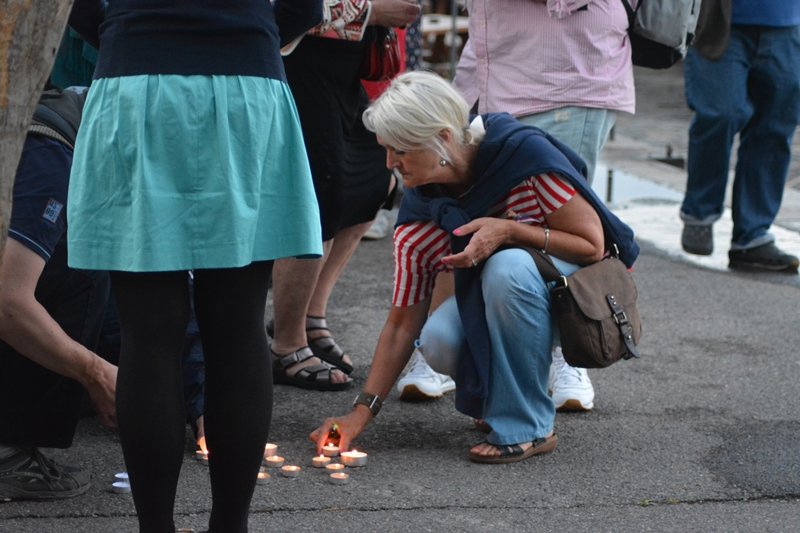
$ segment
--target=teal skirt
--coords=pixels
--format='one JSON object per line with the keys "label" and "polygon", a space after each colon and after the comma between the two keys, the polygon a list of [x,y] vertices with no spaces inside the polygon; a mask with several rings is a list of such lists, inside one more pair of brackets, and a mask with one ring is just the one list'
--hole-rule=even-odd
{"label": "teal skirt", "polygon": [[312,257],[322,255],[319,213],[294,100],[286,83],[259,77],[143,75],[95,80],[89,92],[75,149],[68,201],[68,237],[69,263],[73,268],[145,272],[238,267],[257,261],[289,257]]}

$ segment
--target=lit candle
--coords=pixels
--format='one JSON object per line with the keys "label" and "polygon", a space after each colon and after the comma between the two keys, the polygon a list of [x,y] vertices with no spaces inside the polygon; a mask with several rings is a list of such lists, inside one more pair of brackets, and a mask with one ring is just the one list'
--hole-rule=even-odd
{"label": "lit candle", "polygon": [[325,466],[327,472],[334,473],[341,472],[345,467],[343,464],[339,463],[332,463]]}
{"label": "lit candle", "polygon": [[350,467],[361,467],[366,465],[367,461],[367,453],[355,450],[344,452],[340,453],[340,459],[343,464]]}
{"label": "lit candle", "polygon": [[261,468],[258,473],[256,482],[258,485],[262,485],[266,483],[270,479],[270,475],[265,469]]}
{"label": "lit candle", "polygon": [[273,456],[269,456],[265,458],[265,460],[267,464],[267,466],[272,467],[278,467],[282,466],[284,462],[284,458],[280,456],[274,455]]}
{"label": "lit candle", "polygon": [[130,493],[131,489],[130,484],[126,481],[116,481],[112,483],[112,491],[116,493]]}
{"label": "lit candle", "polygon": [[335,457],[339,455],[339,447],[331,443],[324,445],[322,450],[324,456],[329,457]]}
{"label": "lit candle", "polygon": [[277,444],[272,443],[268,443],[265,445],[264,456],[265,458],[271,456],[276,455],[277,449],[278,448]]}
{"label": "lit candle", "polygon": [[312,458],[312,466],[318,468],[323,468],[331,462],[331,458],[321,455]]}
{"label": "lit candle", "polygon": [[341,485],[345,484],[349,482],[349,474],[342,472],[338,472],[336,473],[330,474],[329,479],[330,482],[337,485]]}
{"label": "lit candle", "polygon": [[286,465],[281,468],[281,472],[284,477],[288,477],[293,478],[298,476],[301,470],[299,466],[290,465]]}

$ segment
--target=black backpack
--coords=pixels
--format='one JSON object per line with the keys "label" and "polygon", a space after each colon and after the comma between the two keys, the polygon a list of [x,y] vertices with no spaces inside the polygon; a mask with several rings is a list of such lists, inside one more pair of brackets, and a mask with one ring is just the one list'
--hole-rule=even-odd
{"label": "black backpack", "polygon": [[35,110],[31,124],[29,128],[29,133],[46,136],[66,145],[73,150],[88,89],[84,87],[69,87],[63,91],[55,89],[43,91]]}
{"label": "black backpack", "polygon": [[630,0],[621,0],[627,12],[629,23],[628,33],[632,49],[632,60],[634,65],[656,69],[662,69],[670,67],[683,58],[693,38],[701,3],[701,0],[639,0],[635,11],[630,4]]}

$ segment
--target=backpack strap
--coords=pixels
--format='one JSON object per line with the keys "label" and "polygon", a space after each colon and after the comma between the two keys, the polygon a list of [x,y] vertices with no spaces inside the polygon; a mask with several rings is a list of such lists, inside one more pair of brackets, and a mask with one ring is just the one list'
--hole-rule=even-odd
{"label": "backpack strap", "polygon": [[[634,24],[636,10],[631,7],[629,0],[621,0],[622,3],[626,11],[628,18],[629,25],[628,32],[633,28]],[[637,8],[638,10],[638,3]]]}
{"label": "backpack strap", "polygon": [[47,90],[42,93],[35,109],[29,133],[45,136],[67,145],[70,149],[74,149],[75,142],[86,97],[86,88],[70,87],[63,91],[57,90]]}
{"label": "backpack strap", "polygon": [[28,130],[29,134],[44,136],[68,146],[72,150],[74,150],[74,139],[71,141],[54,129],[46,125],[35,122],[32,122]]}

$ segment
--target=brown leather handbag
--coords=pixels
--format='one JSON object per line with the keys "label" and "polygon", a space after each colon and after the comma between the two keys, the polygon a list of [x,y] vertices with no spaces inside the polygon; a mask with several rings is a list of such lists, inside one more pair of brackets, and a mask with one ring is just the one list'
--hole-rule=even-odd
{"label": "brown leather handbag", "polygon": [[638,293],[632,276],[623,262],[612,256],[580,269],[569,276],[562,276],[548,255],[536,249],[528,249],[545,281],[556,283],[550,290],[551,302],[551,313],[559,328],[562,349],[565,361],[572,366],[584,368],[599,368],[606,367],[620,360],[641,357],[637,346],[640,340],[642,327],[636,301]]}
{"label": "brown leather handbag", "polygon": [[375,26],[374,37],[364,54],[360,72],[360,79],[368,81],[386,81],[390,80],[400,73],[402,67],[400,47],[397,36],[393,28],[379,26]]}

